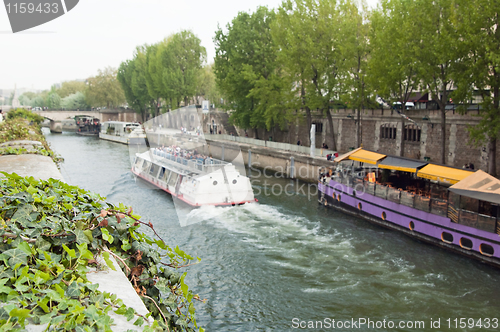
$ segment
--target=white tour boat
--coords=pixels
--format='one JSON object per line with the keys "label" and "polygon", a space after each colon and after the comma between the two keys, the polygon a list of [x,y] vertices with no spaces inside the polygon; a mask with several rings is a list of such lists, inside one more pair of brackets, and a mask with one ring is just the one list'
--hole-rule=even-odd
{"label": "white tour boat", "polygon": [[108,121],[101,124],[101,130],[99,134],[99,138],[116,142],[126,144],[145,144],[146,140],[146,135],[144,131],[139,123],[130,122],[112,121]]}
{"label": "white tour boat", "polygon": [[193,207],[208,205],[219,206],[238,205],[255,201],[250,179],[239,172],[235,166],[231,163],[211,158],[202,158],[198,155],[196,160],[192,155],[190,159],[182,157],[178,150],[168,148],[168,151],[157,149],[151,149],[143,153],[137,153],[131,171],[137,176],[152,184]]}

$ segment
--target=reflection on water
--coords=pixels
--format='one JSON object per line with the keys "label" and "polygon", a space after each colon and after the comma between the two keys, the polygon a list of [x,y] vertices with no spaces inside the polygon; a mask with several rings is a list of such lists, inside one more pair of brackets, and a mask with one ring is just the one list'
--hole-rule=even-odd
{"label": "reflection on water", "polygon": [[[120,144],[72,134],[53,135],[48,133],[47,138],[54,149],[66,159],[60,171],[68,182],[99,193],[114,203],[122,202],[133,206],[135,211],[147,221],[151,221],[160,235],[171,245],[178,245],[188,253],[201,258],[203,262],[188,269],[188,282],[208,303],[197,305],[198,322],[209,331],[292,331],[292,319],[297,318],[301,320],[347,319],[363,317],[373,320],[418,320],[426,322],[426,330],[430,330],[430,320],[461,317],[474,318],[496,317],[500,307],[500,300],[496,295],[500,290],[500,271],[463,257],[420,242],[398,233],[380,228],[362,220],[325,208],[306,195],[287,195],[283,192],[279,195],[262,191],[258,203],[234,207],[204,207],[190,212],[190,217],[207,220],[187,227],[180,227],[171,197],[165,192],[137,184],[130,171],[129,147]],[[296,187],[297,183],[286,179],[260,178],[262,184],[265,179],[270,185]]]}

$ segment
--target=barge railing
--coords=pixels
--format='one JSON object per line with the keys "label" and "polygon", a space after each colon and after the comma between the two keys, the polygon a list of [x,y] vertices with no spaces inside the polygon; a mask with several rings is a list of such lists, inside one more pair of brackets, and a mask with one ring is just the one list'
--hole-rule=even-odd
{"label": "barge railing", "polygon": [[[364,178],[352,176],[335,176],[331,178],[337,182],[355,189],[356,197],[361,198],[363,193],[365,193],[399,204],[444,217],[448,217],[453,222],[490,232],[500,234],[500,224],[498,214],[496,217],[475,212],[463,209],[456,205],[450,204],[449,200],[427,196],[397,188],[385,185],[381,183],[367,181]],[[329,184],[325,180],[323,184]]]}

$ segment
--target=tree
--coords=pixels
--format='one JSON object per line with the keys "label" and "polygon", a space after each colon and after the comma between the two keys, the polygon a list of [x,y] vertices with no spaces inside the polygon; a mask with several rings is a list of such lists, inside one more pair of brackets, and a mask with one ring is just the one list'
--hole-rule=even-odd
{"label": "tree", "polygon": [[145,65],[145,81],[149,97],[155,100],[153,109],[154,111],[153,116],[159,116],[160,99],[164,94],[165,90],[163,84],[163,80],[164,70],[162,65],[161,52],[164,48],[165,41],[159,44],[146,46]]}
{"label": "tree", "polygon": [[275,17],[275,13],[266,7],[259,7],[254,14],[241,12],[226,26],[227,32],[219,27],[214,38],[214,42],[216,46],[216,54],[214,68],[217,86],[223,95],[226,102],[225,107],[232,110],[230,120],[236,125],[244,129],[257,128],[266,128],[266,120],[263,115],[267,102],[261,102],[261,96],[255,91],[251,93],[259,81],[263,88],[265,80],[269,79],[276,69],[276,49],[271,34],[271,24]]}
{"label": "tree", "polygon": [[[413,20],[412,17],[418,9],[414,1],[388,0],[381,0],[381,6],[372,13],[372,27],[369,40],[372,46],[369,61],[369,81],[380,96],[392,104],[399,103],[402,112],[405,112],[405,106],[413,92],[419,88],[420,82],[418,71],[417,57],[421,36],[422,24],[417,20]],[[401,116],[401,135],[399,141],[400,156],[404,156],[404,143],[405,117]]]}
{"label": "tree", "polygon": [[370,52],[370,45],[368,42],[368,37],[370,25],[366,3],[362,2],[359,9],[354,3],[346,2],[341,6],[344,18],[341,24],[341,28],[346,39],[345,46],[348,61],[349,73],[345,78],[344,88],[340,99],[356,110],[356,138],[358,147],[362,145],[361,135],[361,110],[367,107],[375,107],[374,92],[369,83],[367,69],[368,59]]}
{"label": "tree", "polygon": [[135,110],[136,112],[141,114],[143,120],[145,121],[147,112],[154,102],[154,100],[149,96],[145,80],[146,65],[145,56],[146,46],[137,47],[133,59],[122,62],[118,70],[117,77],[123,89],[129,107]]}
{"label": "tree", "polygon": [[344,1],[324,0],[287,0],[280,6],[276,23],[273,27],[273,36],[280,50],[278,60],[283,66],[283,70],[289,86],[296,86],[288,96],[291,108],[300,108],[305,109],[308,127],[311,128],[311,110],[316,109],[322,110],[327,117],[331,135],[328,142],[332,148],[336,150],[336,143],[332,117],[330,111],[330,105],[333,100],[338,100],[341,95],[352,88],[346,84],[351,76],[352,64],[355,59],[355,47],[358,39],[365,38],[357,35],[349,35],[356,29],[348,29],[348,22],[354,22],[361,21],[356,6],[348,0]]}
{"label": "tree", "polygon": [[20,105],[25,106],[31,106],[31,100],[26,94],[22,94],[18,99],[19,99]]}
{"label": "tree", "polygon": [[206,60],[206,50],[201,44],[200,39],[191,32],[185,30],[171,36],[159,49],[160,51],[159,55],[163,69],[163,90],[165,99],[172,99],[177,100],[178,104],[184,100],[184,106],[188,106],[188,100],[196,95],[199,77],[201,74],[202,63]]}
{"label": "tree", "polygon": [[470,139],[477,145],[488,144],[488,173],[496,177],[496,156],[497,142],[500,137],[500,52],[497,47],[500,43],[500,8],[498,3],[485,0],[457,0],[456,5],[460,13],[455,18],[459,38],[455,41],[461,49],[463,56],[455,61],[461,68],[455,72],[455,80],[457,88],[452,97],[462,104],[461,111],[465,112],[468,105],[474,97],[478,96],[482,98],[479,111],[480,119],[478,125],[469,127]]}
{"label": "tree", "polygon": [[445,151],[446,143],[446,107],[450,96],[450,92],[454,84],[453,76],[457,68],[455,60],[464,57],[460,53],[457,41],[459,37],[454,22],[454,18],[457,15],[455,5],[456,1],[452,0],[422,0],[417,3],[417,9],[414,13],[412,19],[420,22],[421,39],[418,41],[419,47],[417,48],[418,64],[418,76],[422,82],[422,86],[429,94],[430,98],[438,104],[441,116],[441,163],[446,164],[446,155]]}
{"label": "tree", "polygon": [[207,100],[216,105],[220,105],[221,103],[222,96],[216,84],[216,79],[214,71],[214,63],[213,63],[203,66],[199,76],[197,89],[196,95],[201,97],[205,100]]}
{"label": "tree", "polygon": [[86,101],[86,99],[84,93],[79,91],[66,97],[62,99],[61,104],[65,109],[70,109],[77,110],[75,109],[83,110],[89,108],[89,106]]}
{"label": "tree", "polygon": [[87,103],[92,107],[120,107],[125,101],[125,96],[123,91],[117,78],[117,70],[110,67],[108,67],[103,70],[99,70],[97,76],[89,78],[87,88],[85,92]]}
{"label": "tree", "polygon": [[85,82],[73,80],[74,81],[66,81],[62,83],[61,88],[57,89],[56,91],[58,95],[62,98],[69,96],[78,92],[84,92],[86,88],[86,86]]}

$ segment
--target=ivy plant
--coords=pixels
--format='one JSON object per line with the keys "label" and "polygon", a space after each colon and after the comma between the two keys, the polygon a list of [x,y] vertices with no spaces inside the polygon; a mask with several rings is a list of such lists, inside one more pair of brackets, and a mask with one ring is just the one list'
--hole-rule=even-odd
{"label": "ivy plant", "polygon": [[[108,314],[113,311],[147,331],[204,331],[196,323],[194,301],[202,301],[184,282],[186,274],[182,269],[198,261],[178,248],[169,246],[158,236],[151,223],[145,223],[128,207],[122,204],[115,206],[98,195],[53,179],[41,180],[1,172],[4,177],[0,179],[0,284],[0,331],[24,330],[28,324],[46,324],[46,331],[113,331],[113,320]],[[92,269],[115,269],[109,257],[114,257],[149,310],[147,317],[143,317],[127,306],[115,295],[99,291],[96,285],[88,282],[87,273]],[[98,265],[102,257],[106,264]],[[147,318],[153,323],[144,324]]]}

